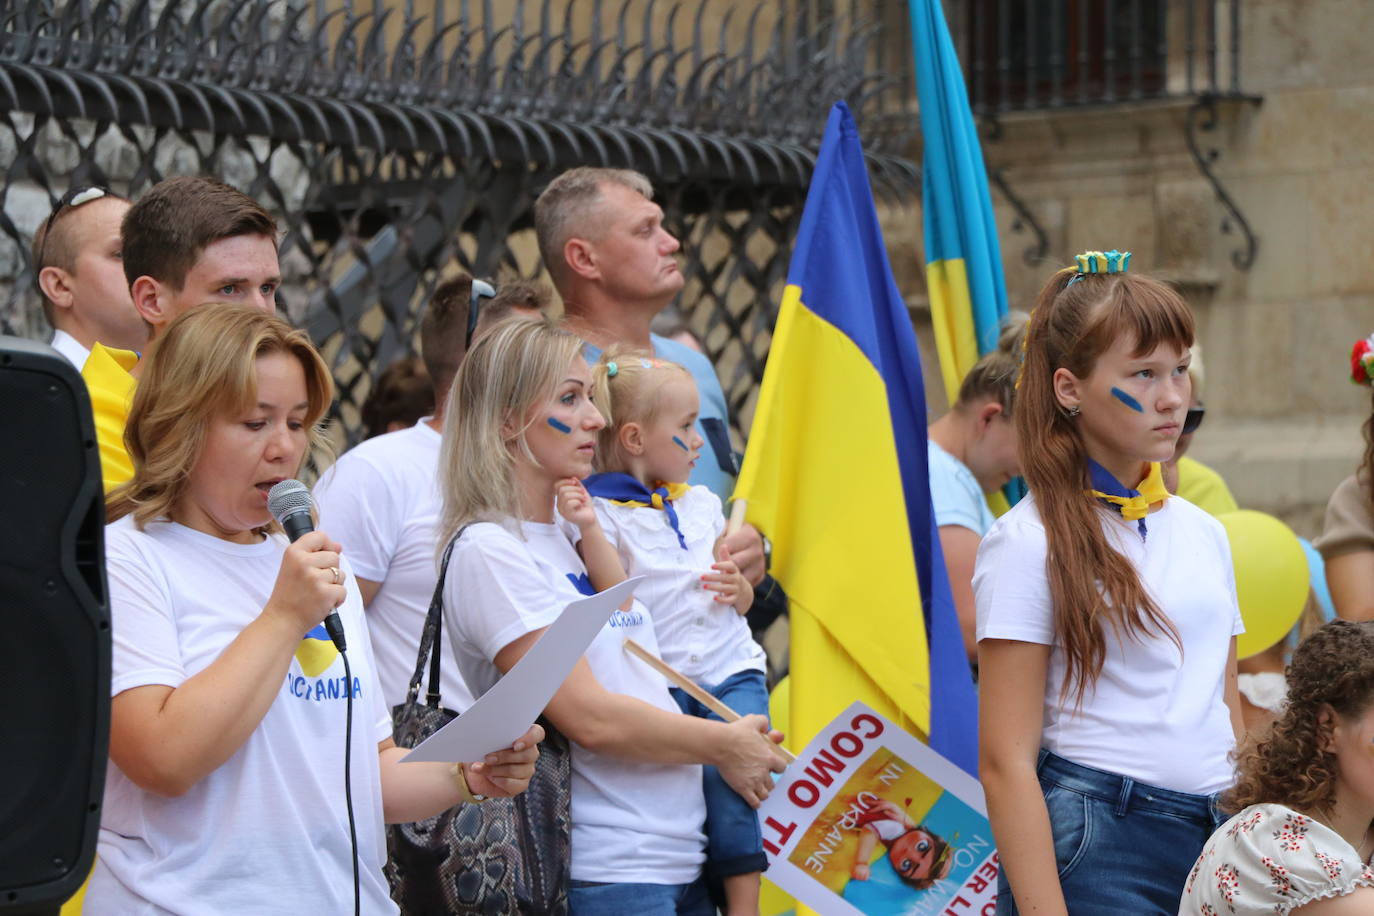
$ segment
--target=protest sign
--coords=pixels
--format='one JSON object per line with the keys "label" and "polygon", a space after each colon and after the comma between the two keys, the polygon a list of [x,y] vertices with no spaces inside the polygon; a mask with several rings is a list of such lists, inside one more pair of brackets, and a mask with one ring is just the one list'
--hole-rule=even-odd
{"label": "protest sign", "polygon": [[768,878],[823,916],[991,916],[995,911],[998,864],[980,785],[966,773],[862,703],[854,703],[818,734],[785,772],[758,813],[769,863]]}

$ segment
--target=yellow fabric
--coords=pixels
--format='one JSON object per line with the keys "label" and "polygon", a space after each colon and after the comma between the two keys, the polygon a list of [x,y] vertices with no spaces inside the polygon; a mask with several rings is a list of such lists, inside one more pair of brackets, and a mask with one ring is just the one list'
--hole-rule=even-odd
{"label": "yellow fabric", "polygon": [[773,541],[772,572],[789,594],[791,630],[790,721],[783,725],[790,746],[799,749],[854,700],[861,700],[910,729],[928,732],[929,710],[928,654],[918,585],[885,386],[872,364],[846,335],[805,308],[798,287],[789,284],[785,290],[743,468],[734,496],[748,500],[748,518]]}
{"label": "yellow fabric", "polygon": [[1215,516],[1239,510],[1239,506],[1224,480],[1217,471],[1185,455],[1177,461],[1178,483],[1177,495]]}
{"label": "yellow fabric", "polygon": [[[610,500],[613,504],[622,506],[635,507],[651,507],[661,510],[665,508],[664,500],[661,494],[651,491],[651,503],[646,503],[641,500]],[[690,485],[686,483],[661,483],[652,488],[656,491],[659,487],[668,489],[668,501],[676,501],[683,497],[690,489]]]}
{"label": "yellow fabric", "polygon": [[954,405],[962,381],[979,358],[973,313],[964,259],[949,259],[929,262],[926,268],[932,323],[940,368],[949,403]]}
{"label": "yellow fabric", "polygon": [[1148,474],[1137,488],[1139,495],[1134,497],[1124,497],[1106,494],[1097,490],[1089,490],[1092,496],[1120,506],[1123,519],[1132,521],[1144,518],[1149,512],[1152,504],[1164,502],[1170,495],[1163,482],[1161,463],[1151,462]]}
{"label": "yellow fabric", "polygon": [[85,894],[90,880],[89,873],[86,879],[76,893],[60,907],[60,916],[80,916],[83,907]]}
{"label": "yellow fabric", "polygon": [[137,381],[129,374],[140,358],[134,352],[105,347],[96,342],[81,372],[89,391],[101,461],[102,482],[106,493],[132,478],[134,469],[124,444],[124,431]]}
{"label": "yellow fabric", "polygon": [[[101,461],[103,487],[106,493],[133,477],[133,465],[124,446],[123,432],[137,382],[129,373],[140,357],[135,352],[106,347],[96,342],[81,372],[90,396]],[[61,916],[81,916],[89,875],[81,887],[60,909]]]}

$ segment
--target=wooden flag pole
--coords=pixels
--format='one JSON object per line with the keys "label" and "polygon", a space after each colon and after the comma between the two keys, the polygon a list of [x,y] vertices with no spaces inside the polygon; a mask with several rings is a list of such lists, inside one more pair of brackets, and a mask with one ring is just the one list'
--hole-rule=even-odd
{"label": "wooden flag pole", "polygon": [[[675,685],[682,689],[725,721],[730,723],[742,717],[727,705],[638,644],[635,640],[627,638],[623,644],[626,650],[652,667]],[[794,754],[779,745],[772,746],[789,764],[797,759]]]}
{"label": "wooden flag pole", "polygon": [[747,500],[741,499],[735,499],[732,504],[729,518],[726,526],[725,533],[727,536],[736,532],[744,525],[747,508]]}

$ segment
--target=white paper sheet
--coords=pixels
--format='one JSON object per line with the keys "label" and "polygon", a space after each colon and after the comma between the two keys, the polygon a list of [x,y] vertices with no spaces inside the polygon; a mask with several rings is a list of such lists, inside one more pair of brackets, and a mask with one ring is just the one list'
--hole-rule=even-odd
{"label": "white paper sheet", "polygon": [[595,595],[572,602],[510,671],[463,713],[409,752],[401,762],[478,762],[487,754],[507,748],[534,722],[616,608],[630,598],[643,577],[634,577]]}

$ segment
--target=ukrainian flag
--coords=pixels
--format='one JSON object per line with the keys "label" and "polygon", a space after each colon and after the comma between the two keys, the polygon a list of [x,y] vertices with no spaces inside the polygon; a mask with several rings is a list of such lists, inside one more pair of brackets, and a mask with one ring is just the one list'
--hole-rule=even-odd
{"label": "ukrainian flag", "polygon": [[736,497],[749,500],[748,516],[773,542],[772,572],[789,593],[792,631],[790,722],[780,724],[797,750],[856,698],[929,736],[931,746],[971,773],[977,772],[976,699],[957,623],[930,504],[923,380],[914,330],[892,276],[873,203],[858,133],[848,108],[841,101],[831,111],[801,221]]}
{"label": "ukrainian flag", "polygon": [[946,392],[951,404],[955,401],[962,380],[980,356],[996,348],[1001,323],[1008,311],[999,244],[982,153],[960,65],[939,0],[910,0],[920,122],[924,145],[923,178],[923,217],[928,289],[937,351]]}

